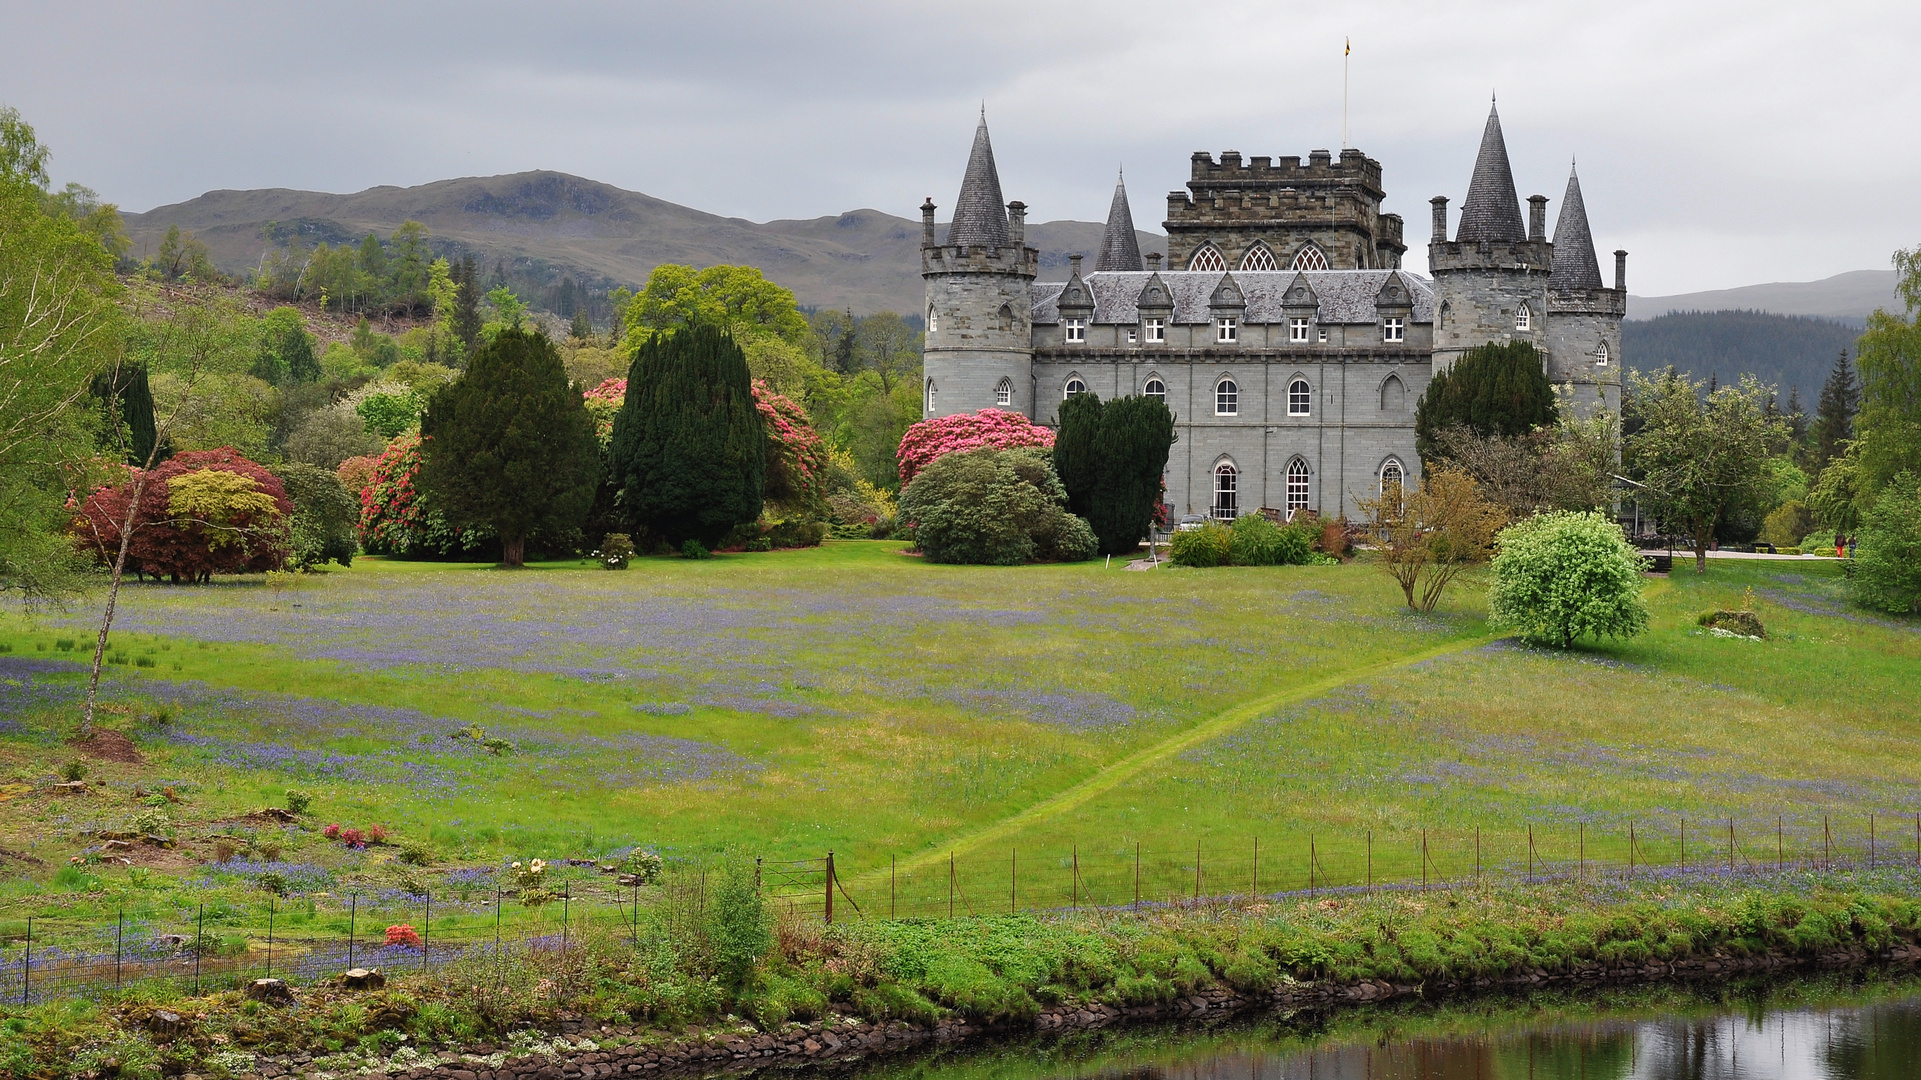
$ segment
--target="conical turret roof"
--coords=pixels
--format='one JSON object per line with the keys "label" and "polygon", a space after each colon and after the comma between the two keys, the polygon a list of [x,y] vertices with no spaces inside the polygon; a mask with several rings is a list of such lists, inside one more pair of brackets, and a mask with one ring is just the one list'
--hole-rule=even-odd
{"label": "conical turret roof", "polygon": [[1122,177],[1118,179],[1107,220],[1104,238],[1095,262],[1094,271],[1142,271],[1144,265]]}
{"label": "conical turret roof", "polygon": [[1575,289],[1601,289],[1604,285],[1592,239],[1577,174],[1571,165],[1569,180],[1553,237],[1553,250],[1549,285],[1554,288]]}
{"label": "conical turret roof", "polygon": [[1528,239],[1505,145],[1497,109],[1491,108],[1457,231],[1456,240],[1460,242],[1521,242]]}
{"label": "conical turret roof", "polygon": [[974,247],[996,247],[1008,245],[1009,224],[983,109],[947,239],[947,244]]}

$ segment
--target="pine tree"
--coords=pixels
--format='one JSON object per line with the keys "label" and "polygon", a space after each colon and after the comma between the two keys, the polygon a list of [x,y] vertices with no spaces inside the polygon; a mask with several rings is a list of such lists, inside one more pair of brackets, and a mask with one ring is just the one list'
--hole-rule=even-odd
{"label": "pine tree", "polygon": [[578,389],[571,386],[557,350],[542,332],[505,329],[490,344],[473,354],[464,373],[433,396],[421,424],[424,457],[419,482],[451,525],[463,528],[490,527],[501,537],[503,565],[523,566],[527,539],[534,535],[559,536],[576,530],[593,501],[598,474],[598,449],[592,421]]}
{"label": "pine tree", "polygon": [[755,521],[761,513],[766,464],[762,419],[753,397],[746,357],[732,337],[709,324],[698,324],[651,337],[638,350],[629,373],[627,394],[611,434],[610,459],[622,511],[632,522],[678,547],[691,538],[711,549],[735,527]]}
{"label": "pine tree", "polygon": [[1809,433],[1810,423],[1799,397],[1798,386],[1792,386],[1785,412],[1785,418],[1789,426],[1790,439],[1797,455],[1803,450]]}
{"label": "pine tree", "polygon": [[107,413],[111,425],[118,429],[105,436],[109,449],[123,452],[127,464],[147,467],[156,442],[156,422],[147,369],[143,364],[132,364],[94,376],[91,389],[103,411]]}
{"label": "pine tree", "polygon": [[1476,347],[1457,359],[1449,370],[1435,374],[1417,407],[1415,428],[1418,452],[1425,461],[1435,456],[1437,436],[1450,426],[1463,425],[1480,436],[1512,438],[1556,421],[1557,409],[1554,392],[1546,377],[1543,357],[1533,345],[1524,341],[1504,344],[1491,343]]}
{"label": "pine tree", "polygon": [[1817,474],[1845,450],[1844,444],[1853,437],[1854,419],[1861,403],[1861,389],[1845,350],[1841,350],[1825,382],[1818,401],[1816,416],[1810,431],[1811,442],[1809,463],[1811,471]]}

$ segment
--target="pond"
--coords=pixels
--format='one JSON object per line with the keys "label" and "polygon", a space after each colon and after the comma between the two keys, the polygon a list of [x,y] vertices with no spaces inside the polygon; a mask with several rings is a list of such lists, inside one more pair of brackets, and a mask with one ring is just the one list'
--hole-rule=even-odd
{"label": "pond", "polygon": [[1689,989],[1633,989],[1435,1004],[1416,1004],[1246,1019],[1207,1029],[1164,1027],[1112,1030],[1047,1042],[1025,1041],[873,1066],[858,1073],[862,1080],[1886,1080],[1921,1077],[1921,981],[1834,978],[1786,987],[1742,985]]}

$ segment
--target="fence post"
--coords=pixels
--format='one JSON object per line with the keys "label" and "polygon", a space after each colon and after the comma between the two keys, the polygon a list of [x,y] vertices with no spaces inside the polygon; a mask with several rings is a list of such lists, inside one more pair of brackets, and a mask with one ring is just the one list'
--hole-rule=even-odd
{"label": "fence post", "polygon": [[350,898],[350,916],[348,960],[347,965],[350,968],[354,967],[355,951],[355,933],[357,918],[357,894],[352,894]]}
{"label": "fence post", "polygon": [[1257,901],[1259,894],[1258,878],[1259,862],[1259,845],[1258,836],[1254,836],[1253,843],[1252,890],[1249,901]]}
{"label": "fence post", "polygon": [[25,953],[23,963],[23,984],[21,1004],[23,1008],[29,1004],[31,975],[32,917],[28,915],[27,922]]}
{"label": "fence post", "polygon": [[1309,887],[1310,899],[1313,899],[1315,891],[1315,883],[1316,855],[1314,835],[1310,833]]}
{"label": "fence post", "polygon": [[950,850],[949,896],[949,916],[951,920],[955,915],[955,877],[956,873],[955,860],[955,853]]}
{"label": "fence post", "polygon": [[896,918],[896,856],[890,854],[890,920]]}
{"label": "fence post", "polygon": [[1071,872],[1072,876],[1070,906],[1072,910],[1078,910],[1078,888],[1079,882],[1078,859],[1078,846],[1076,841],[1072,846],[1071,863]]}
{"label": "fence post", "polygon": [[1527,827],[1528,859],[1527,879],[1531,884],[1534,878],[1535,844],[1531,823]]}
{"label": "fence post", "polygon": [[1015,914],[1017,909],[1017,848],[1012,848],[1010,852],[1010,915]]}
{"label": "fence post", "polygon": [[497,970],[497,989],[504,989],[504,959],[501,949],[501,919],[500,890],[497,885],[495,906],[496,922],[496,949],[495,953]]}
{"label": "fence post", "polygon": [[1140,884],[1141,846],[1139,841],[1137,840],[1134,864],[1134,908],[1138,913],[1140,901]]}
{"label": "fence post", "polygon": [[1577,861],[1578,873],[1581,878],[1585,878],[1585,830],[1584,822],[1577,824]]}
{"label": "fence post", "polygon": [[1482,861],[1481,854],[1481,828],[1477,826],[1475,832],[1475,874],[1477,886],[1480,882]]}
{"label": "fence post", "polygon": [[1421,836],[1422,854],[1422,888],[1424,892],[1428,889],[1428,853],[1427,830],[1423,827]]}
{"label": "fence post", "polygon": [[1202,885],[1202,852],[1200,843],[1197,839],[1196,853],[1194,901],[1198,903]]}
{"label": "fence post", "polygon": [[1733,819],[1730,815],[1728,827],[1729,844],[1728,849],[1728,866],[1730,874],[1734,873],[1735,849],[1735,832]]}
{"label": "fence post", "polygon": [[570,907],[570,882],[563,884],[563,941],[562,954],[564,958],[570,947],[569,923]]}
{"label": "fence post", "polygon": [[1784,865],[1784,852],[1782,818],[1777,814],[1777,873],[1782,872]]}
{"label": "fence post", "polygon": [[1366,833],[1365,880],[1366,893],[1371,894],[1372,888],[1371,859],[1372,839],[1371,828]]}
{"label": "fence post", "polygon": [[1636,842],[1635,827],[1631,821],[1630,826],[1630,863],[1628,873],[1629,880],[1632,880],[1635,872]]}
{"label": "fence post", "polygon": [[[120,903],[116,935],[115,972],[116,976],[115,985],[116,994],[120,992],[122,984],[122,946],[124,934],[124,900]],[[269,956],[271,960],[271,950]]]}
{"label": "fence post", "polygon": [[633,888],[633,920],[631,926],[632,931],[631,938],[633,945],[638,946],[638,916],[639,910],[638,893],[640,885],[636,884]]}
{"label": "fence post", "polygon": [[204,946],[204,901],[198,906],[196,927],[197,925],[194,952],[194,992],[196,996],[200,993],[200,978],[201,956]]}
{"label": "fence post", "polygon": [[[267,954],[266,973],[269,978],[272,974],[273,939],[275,924],[275,897],[270,893],[269,900],[269,927],[267,941]],[[116,960],[118,964],[118,944]]]}
{"label": "fence post", "polygon": [[1875,830],[1875,815],[1871,812],[1870,820],[1869,868],[1871,872],[1875,869],[1876,853]]}
{"label": "fence post", "polygon": [[827,853],[825,865],[825,904],[824,917],[826,925],[831,925],[833,920],[834,885],[835,871],[834,854],[831,848]]}
{"label": "fence post", "polygon": [[1828,815],[1824,814],[1823,819],[1824,841],[1824,854],[1823,863],[1824,871],[1831,871],[1831,835],[1829,819]]}
{"label": "fence post", "polygon": [[[431,927],[431,889],[424,891],[425,910],[422,931],[422,968],[423,974],[430,971],[429,951]],[[618,907],[617,895],[616,891],[616,902]]]}
{"label": "fence post", "polygon": [[1685,847],[1685,815],[1680,815],[1679,820],[1679,837],[1680,867],[1684,872],[1687,865]]}

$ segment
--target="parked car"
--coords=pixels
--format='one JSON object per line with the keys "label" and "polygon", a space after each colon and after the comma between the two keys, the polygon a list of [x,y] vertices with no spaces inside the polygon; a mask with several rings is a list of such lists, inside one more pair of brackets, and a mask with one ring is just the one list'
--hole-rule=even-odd
{"label": "parked car", "polygon": [[1202,515],[1186,515],[1179,519],[1175,531],[1179,532],[1196,531],[1202,528],[1206,520]]}

